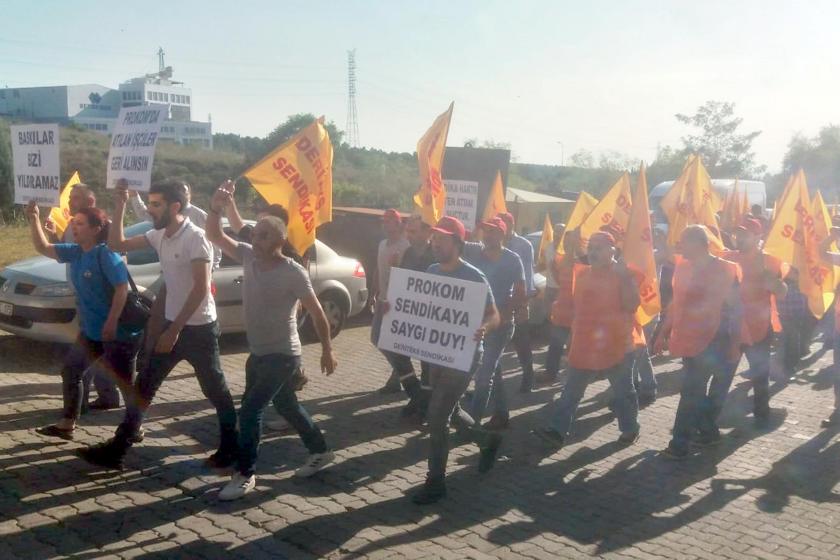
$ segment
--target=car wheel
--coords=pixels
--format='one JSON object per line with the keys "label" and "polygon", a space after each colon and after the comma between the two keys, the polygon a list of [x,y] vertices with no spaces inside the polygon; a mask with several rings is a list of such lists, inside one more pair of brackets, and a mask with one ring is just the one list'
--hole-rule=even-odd
{"label": "car wheel", "polygon": [[[342,329],[347,316],[346,303],[341,295],[334,291],[329,291],[319,295],[319,300],[323,309],[330,327],[331,337],[335,338]],[[304,311],[299,322],[299,331],[302,337],[307,341],[312,341],[317,340],[317,335],[311,318],[308,313]]]}

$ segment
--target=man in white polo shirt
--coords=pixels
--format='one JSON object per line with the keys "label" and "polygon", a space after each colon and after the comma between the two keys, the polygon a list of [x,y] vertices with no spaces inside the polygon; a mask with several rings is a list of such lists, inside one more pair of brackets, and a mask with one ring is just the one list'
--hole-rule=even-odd
{"label": "man in white polo shirt", "polygon": [[207,465],[214,468],[224,468],[234,464],[238,451],[235,407],[221,368],[218,342],[219,330],[214,299],[210,291],[210,273],[212,249],[203,232],[181,213],[188,203],[183,191],[175,181],[152,185],[149,194],[149,211],[155,228],[140,236],[124,239],[123,221],[128,192],[118,188],[114,212],[114,222],[109,233],[109,246],[113,251],[123,252],[151,247],[157,250],[167,291],[165,306],[165,322],[147,364],[138,375],[132,402],[127,403],[125,416],[113,439],[105,443],[81,450],[80,455],[89,462],[108,468],[121,468],[123,457],[132,444],[142,439],[140,429],[144,414],[165,377],[182,360],[188,361],[195,369],[201,389],[216,409],[221,431],[221,442],[218,450],[207,459]]}

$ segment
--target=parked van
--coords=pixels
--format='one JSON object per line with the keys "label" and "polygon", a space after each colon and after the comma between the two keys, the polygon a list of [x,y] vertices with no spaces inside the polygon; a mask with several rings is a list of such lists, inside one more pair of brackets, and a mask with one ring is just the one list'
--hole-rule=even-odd
{"label": "parked van", "polygon": [[[654,214],[654,222],[662,224],[669,223],[660,206],[660,202],[673,185],[674,181],[665,181],[655,186],[649,193],[649,201],[650,207]],[[767,195],[765,183],[761,181],[742,180],[738,180],[739,188],[741,192],[746,188],[747,195],[750,207],[755,204],[759,204],[763,209],[767,208]],[[713,179],[711,182],[713,187],[722,199],[734,189],[735,179]]]}

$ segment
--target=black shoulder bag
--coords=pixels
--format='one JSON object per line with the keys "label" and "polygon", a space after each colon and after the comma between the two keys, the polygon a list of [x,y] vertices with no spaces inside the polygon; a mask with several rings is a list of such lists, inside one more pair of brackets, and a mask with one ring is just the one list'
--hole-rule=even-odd
{"label": "black shoulder bag", "polygon": [[[130,287],[127,297],[125,305],[119,319],[119,324],[133,331],[144,330],[151,314],[152,301],[146,296],[140,293],[126,266],[126,270]],[[108,249],[100,248],[97,254],[97,259],[99,266],[100,274],[109,288],[109,301],[113,300],[114,287],[105,275],[102,267],[101,258],[101,252]]]}

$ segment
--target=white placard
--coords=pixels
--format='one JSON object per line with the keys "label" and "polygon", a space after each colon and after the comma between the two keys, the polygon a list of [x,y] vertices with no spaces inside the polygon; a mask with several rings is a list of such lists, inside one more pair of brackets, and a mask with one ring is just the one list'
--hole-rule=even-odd
{"label": "white placard", "polygon": [[378,344],[378,348],[461,371],[470,371],[476,348],[475,333],[481,325],[485,311],[488,287],[485,283],[474,282],[400,268],[391,268],[388,293],[389,311],[384,315]]}
{"label": "white placard", "polygon": [[121,109],[112,134],[108,158],[106,188],[114,189],[118,180],[126,179],[129,190],[148,191],[151,185],[151,176],[155,152],[155,148],[162,124],[168,116],[168,107],[164,105],[144,105],[146,106],[126,107]]}
{"label": "white placard", "polygon": [[15,204],[26,204],[34,200],[38,205],[48,207],[59,205],[60,189],[59,128],[57,124],[31,124],[27,125],[11,125],[11,132],[15,191],[14,200]]}
{"label": "white placard", "polygon": [[446,198],[444,214],[459,219],[468,231],[474,231],[477,218],[478,194],[478,182],[474,181],[451,180],[445,179],[444,183],[446,190]]}

